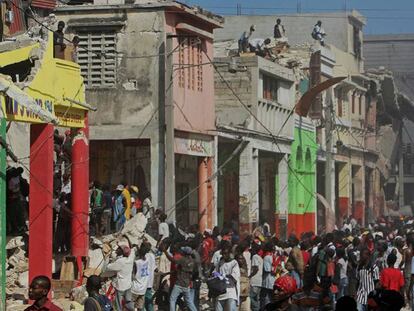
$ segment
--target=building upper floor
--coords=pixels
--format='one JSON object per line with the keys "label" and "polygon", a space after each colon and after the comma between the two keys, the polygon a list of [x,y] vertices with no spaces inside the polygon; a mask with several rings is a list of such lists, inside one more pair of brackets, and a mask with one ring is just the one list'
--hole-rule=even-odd
{"label": "building upper floor", "polygon": [[273,31],[276,19],[280,18],[285,29],[289,44],[292,46],[312,44],[314,40],[311,35],[314,26],[319,19],[322,23],[322,27],[327,35],[325,40],[328,46],[333,46],[340,50],[350,54],[362,64],[363,60],[362,41],[363,43],[363,28],[366,22],[364,17],[357,11],[350,12],[297,14],[267,15],[258,15],[230,16],[226,17],[223,28],[215,30],[215,41],[223,41],[237,39],[241,36],[242,32],[249,30],[250,25],[255,25],[256,29],[252,36],[254,38],[269,38],[273,37]]}
{"label": "building upper floor", "polygon": [[296,90],[297,84],[293,71],[278,64],[259,56],[227,57],[214,58],[217,69],[215,76],[215,94],[217,126],[230,126],[249,130],[268,135],[289,138],[293,138],[294,118],[290,117],[296,101]]}
{"label": "building upper floor", "polygon": [[119,4],[67,5],[58,7],[55,13],[58,20],[66,22],[65,35],[69,38],[79,37],[79,46],[77,50],[77,60],[81,68],[85,82],[87,98],[98,103],[100,114],[91,114],[91,125],[108,125],[131,124],[141,128],[150,120],[157,120],[165,107],[167,92],[172,92],[171,103],[174,107],[174,121],[176,129],[204,133],[214,129],[214,97],[213,66],[208,64],[213,58],[213,30],[221,26],[222,18],[213,14],[172,1],[151,1],[147,3]]}

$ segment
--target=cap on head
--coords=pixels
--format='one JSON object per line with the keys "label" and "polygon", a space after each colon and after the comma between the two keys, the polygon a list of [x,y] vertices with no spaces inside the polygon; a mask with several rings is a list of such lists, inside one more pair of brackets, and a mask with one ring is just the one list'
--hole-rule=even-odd
{"label": "cap on head", "polygon": [[125,189],[123,185],[121,184],[119,184],[116,188],[117,191],[123,191]]}

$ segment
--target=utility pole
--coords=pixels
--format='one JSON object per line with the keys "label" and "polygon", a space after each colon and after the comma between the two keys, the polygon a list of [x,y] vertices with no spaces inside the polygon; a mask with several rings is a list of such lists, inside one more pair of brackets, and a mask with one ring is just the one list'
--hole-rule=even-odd
{"label": "utility pole", "polygon": [[[0,271],[0,311],[6,310],[6,297],[5,293],[6,287],[6,269],[5,271],[6,263],[6,165],[6,146],[0,146],[0,255],[1,264]],[[6,139],[6,121],[5,116],[0,114],[0,137],[5,143]]]}
{"label": "utility pole", "polygon": [[402,127],[404,126],[403,123],[399,130],[400,142],[400,146],[398,170],[398,183],[399,185],[398,190],[399,188],[398,195],[399,209],[401,210],[404,206],[404,178],[404,161],[403,142],[403,138]]}
{"label": "utility pole", "polygon": [[326,216],[326,232],[332,232],[335,228],[336,217],[335,212],[335,163],[333,157],[333,146],[332,142],[333,136],[332,134],[335,128],[335,124],[333,122],[333,99],[332,88],[330,88],[326,91],[325,108],[325,138],[326,152],[325,175],[325,197],[329,204],[329,207],[325,214]]}
{"label": "utility pole", "polygon": [[297,3],[297,12],[299,15],[302,11],[301,6],[301,0],[298,0]]}
{"label": "utility pole", "polygon": [[165,190],[165,211],[169,220],[176,221],[175,204],[175,169],[174,136],[174,115],[173,92],[173,57],[172,48],[174,35],[167,34],[166,43],[165,60],[165,69],[166,73],[165,80],[166,80],[165,87],[165,184],[164,182]]}

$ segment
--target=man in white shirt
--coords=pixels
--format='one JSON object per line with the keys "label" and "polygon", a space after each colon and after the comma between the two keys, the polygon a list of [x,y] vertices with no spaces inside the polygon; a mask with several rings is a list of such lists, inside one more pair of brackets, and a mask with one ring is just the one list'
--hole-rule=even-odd
{"label": "man in white shirt", "polygon": [[222,256],[222,260],[220,262],[218,270],[216,269],[221,275],[227,279],[227,292],[217,297],[215,311],[222,311],[226,310],[233,311],[237,311],[237,307],[241,301],[239,301],[240,295],[240,268],[238,262],[234,259],[231,258],[231,247],[225,246],[221,252]]}
{"label": "man in white shirt", "polygon": [[147,288],[145,295],[145,310],[148,311],[153,311],[154,308],[153,303],[153,294],[152,290],[153,288],[155,271],[157,270],[156,261],[155,256],[151,250],[151,246],[149,243],[145,242],[144,241],[143,246],[147,248],[146,258],[147,258],[149,265],[149,278]]}
{"label": "man in white shirt", "polygon": [[263,249],[266,254],[263,260],[263,278],[261,292],[261,309],[271,302],[273,293],[273,288],[275,280],[275,274],[272,269],[273,261],[273,245],[270,241],[264,245]]}
{"label": "man in white shirt", "polygon": [[159,239],[157,245],[158,248],[160,244],[164,239],[165,239],[169,237],[169,227],[167,223],[165,222],[167,217],[165,213],[162,213],[159,217],[159,225],[158,229]]}
{"label": "man in white shirt", "polygon": [[135,268],[135,273],[133,277],[132,283],[131,292],[133,296],[133,300],[135,301],[135,307],[138,311],[142,311],[144,309],[145,297],[146,292],[148,287],[148,283],[150,278],[150,267],[148,258],[146,258],[146,254],[147,250],[143,244],[138,251],[138,259],[134,262]]}
{"label": "man in white shirt", "polygon": [[263,260],[259,254],[258,256],[258,251],[260,250],[260,246],[254,243],[251,250],[252,256],[252,264],[251,273],[249,277],[250,279],[250,291],[251,311],[260,311],[260,294],[262,285],[263,269]]}
{"label": "man in white shirt", "polygon": [[314,39],[319,41],[322,46],[324,46],[325,45],[324,40],[324,36],[325,38],[326,34],[323,28],[322,27],[322,23],[323,22],[319,21],[315,25],[312,32],[312,36]]}
{"label": "man in white shirt", "polygon": [[131,250],[129,246],[121,245],[117,250],[117,254],[118,256],[114,262],[107,265],[106,270],[113,271],[117,273],[116,277],[113,282],[113,285],[116,290],[116,294],[115,301],[116,310],[122,310],[122,301],[126,301],[125,302],[124,308],[129,311],[134,311],[134,304],[132,301],[131,289],[132,283],[132,275],[135,256],[135,249]]}

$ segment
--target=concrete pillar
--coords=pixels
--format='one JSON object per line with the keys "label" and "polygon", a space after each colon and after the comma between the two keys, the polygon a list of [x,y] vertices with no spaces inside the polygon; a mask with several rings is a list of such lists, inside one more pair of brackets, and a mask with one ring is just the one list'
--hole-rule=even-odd
{"label": "concrete pillar", "polygon": [[150,144],[151,172],[150,177],[152,202],[156,208],[164,208],[164,171],[165,173],[164,166],[164,148],[160,146],[160,143],[157,138],[151,138]]}
{"label": "concrete pillar", "polygon": [[199,217],[198,215],[199,223],[199,228],[200,232],[204,232],[207,227],[208,213],[208,204],[209,206],[208,197],[208,183],[205,182],[208,178],[207,158],[198,158],[198,182],[199,186],[198,193],[198,203]]}
{"label": "concrete pillar", "polygon": [[258,222],[259,216],[259,166],[258,149],[253,148],[250,142],[245,149],[241,152],[240,156],[239,179],[239,211],[240,233],[242,234],[251,233],[253,226]]}
{"label": "concrete pillar", "polygon": [[339,163],[338,182],[338,209],[339,215],[337,215],[338,220],[340,225],[342,223],[344,218],[348,217],[350,210],[350,203],[351,189],[350,185],[351,167],[349,163]]}
{"label": "concrete pillar", "polygon": [[30,169],[31,173],[30,178],[29,209],[29,283],[36,276],[41,275],[45,275],[51,278],[52,274],[53,219],[53,158],[54,156],[53,125],[47,124],[32,124],[30,127]]}
{"label": "concrete pillar", "polygon": [[366,224],[365,223],[365,168],[360,166],[356,167],[356,172],[354,178],[354,199],[355,201],[353,202],[354,206],[354,218],[362,225]]}
{"label": "concrete pillar", "polygon": [[[288,182],[289,171],[287,162],[288,160],[288,155],[284,155],[278,164],[278,173],[277,180],[278,178],[277,186],[278,184],[277,195],[278,200],[277,204],[278,208],[277,213],[275,217],[276,222],[275,227],[276,225],[275,231],[279,237],[286,237],[287,233],[286,230],[288,225],[287,221],[288,217],[289,195]],[[281,224],[285,224],[283,229],[283,233],[281,229]]]}
{"label": "concrete pillar", "polygon": [[[215,188],[214,181],[209,181],[207,184],[207,212],[208,210],[207,217],[207,228],[212,229],[214,225],[214,221],[216,218],[216,208],[215,210],[216,202],[215,197],[214,192],[215,194]],[[214,168],[214,162],[215,162],[213,157],[208,157],[207,159],[206,157],[207,165],[207,175],[209,179],[213,174]]]}

